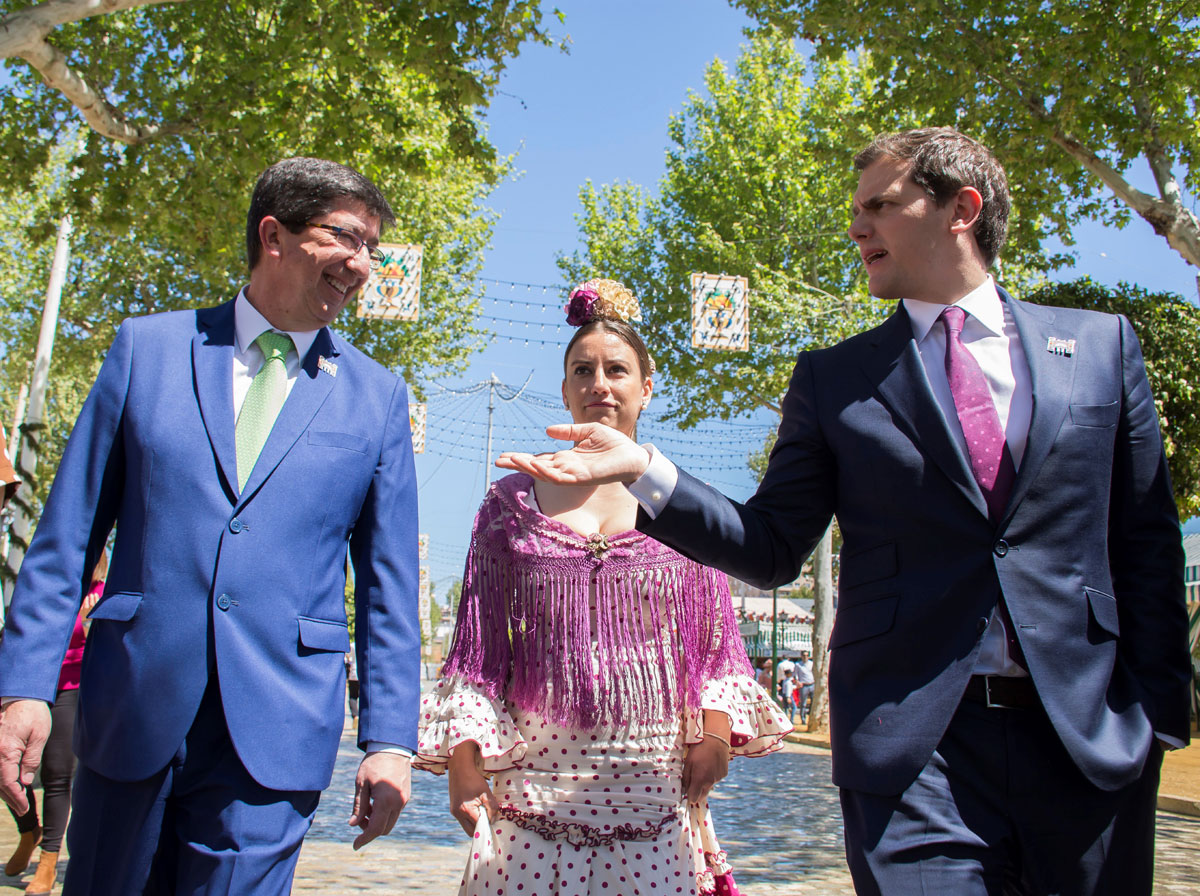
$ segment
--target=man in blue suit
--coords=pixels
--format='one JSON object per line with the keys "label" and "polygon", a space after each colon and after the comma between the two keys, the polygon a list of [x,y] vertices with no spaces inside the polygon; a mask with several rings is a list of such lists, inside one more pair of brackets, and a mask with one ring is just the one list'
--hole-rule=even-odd
{"label": "man in blue suit", "polygon": [[357,172],[333,162],[295,157],[270,166],[256,184],[247,220],[250,283],[234,300],[215,308],[159,314],[122,323],[74,429],[18,580],[0,653],[0,791],[19,810],[45,740],[58,670],[89,573],[115,524],[115,542],[104,596],[94,610],[82,671],[75,748],[81,762],[75,792],[65,893],[288,893],[303,836],[333,769],[344,719],[344,654],[351,646],[343,603],[347,550],[353,563],[361,701],[360,746],[368,751],[359,768],[352,822],[362,828],[354,847],[388,832],[409,796],[409,757],[417,739],[418,668],[416,491],[405,383],[330,331],[329,325],[365,282],[392,209],[377,188]]}
{"label": "man in blue suit", "polygon": [[1113,315],[1024,304],[996,287],[988,272],[1004,241],[1009,205],[1005,173],[985,147],[950,129],[925,129],[878,138],[855,159],[861,174],[849,234],[859,246],[873,295],[900,303],[884,324],[830,348],[800,355],[786,398],[778,440],[759,490],[745,505],[733,502],[650,451],[597,426],[552,427],[551,435],[576,441],[575,449],[549,456],[505,455],[499,463],[562,482],[625,481],[642,504],[638,527],[695,558],[766,589],[792,580],[836,513],[844,540],[829,676],[834,780],[841,787],[847,856],[859,894],[1150,894],[1152,881],[1155,797],[1163,747],[1183,746],[1188,738],[1188,665],[1180,532],[1153,402],[1136,338],[1127,320]]}

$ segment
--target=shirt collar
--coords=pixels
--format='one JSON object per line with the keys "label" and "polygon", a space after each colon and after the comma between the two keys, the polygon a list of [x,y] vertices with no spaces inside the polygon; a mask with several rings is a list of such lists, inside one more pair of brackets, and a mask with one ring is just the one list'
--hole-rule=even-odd
{"label": "shirt collar", "polygon": [[244,287],[239,293],[235,301],[234,315],[235,321],[235,332],[238,353],[244,354],[263,331],[270,330],[288,335],[293,341],[299,358],[302,363],[320,330],[301,332],[285,331],[272,327],[271,323],[250,303]]}
{"label": "shirt collar", "polygon": [[[994,335],[1002,335],[1004,331],[1004,308],[992,276],[988,275],[984,282],[953,304],[957,305]],[[909,316],[915,340],[919,343],[925,339],[947,305],[905,298],[903,304]]]}

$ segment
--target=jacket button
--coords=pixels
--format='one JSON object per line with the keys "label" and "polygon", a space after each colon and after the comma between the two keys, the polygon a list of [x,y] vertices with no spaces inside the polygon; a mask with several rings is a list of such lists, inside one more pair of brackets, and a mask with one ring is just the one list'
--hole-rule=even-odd
{"label": "jacket button", "polygon": [[980,635],[986,630],[989,624],[989,619],[986,617],[980,617],[977,623],[977,631]]}
{"label": "jacket button", "polygon": [[221,594],[216,601],[218,608],[226,612],[232,604],[232,600],[228,594]]}
{"label": "jacket button", "polygon": [[999,539],[994,546],[994,554],[998,557],[1005,557],[1009,551],[1009,544],[1003,539]]}
{"label": "jacket button", "polygon": [[245,527],[244,523],[240,519],[235,517],[229,522],[228,527],[232,533],[237,534],[241,532]]}

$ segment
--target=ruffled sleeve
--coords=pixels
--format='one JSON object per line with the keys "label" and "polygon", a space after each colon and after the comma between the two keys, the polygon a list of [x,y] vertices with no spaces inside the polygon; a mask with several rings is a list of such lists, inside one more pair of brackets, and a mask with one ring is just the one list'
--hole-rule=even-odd
{"label": "ruffled sleeve", "polygon": [[703,739],[703,710],[716,710],[727,714],[731,720],[731,756],[754,756],[772,752],[780,748],[783,737],[794,730],[793,725],[761,686],[748,675],[730,675],[705,682],[702,689],[699,709],[689,708],[686,713],[686,743],[696,743]]}
{"label": "ruffled sleeve", "polygon": [[463,743],[474,741],[480,746],[480,771],[489,774],[514,767],[525,755],[527,746],[509,712],[501,701],[489,697],[481,686],[457,676],[440,680],[434,689],[423,696],[420,707],[418,746],[412,765],[439,775],[446,771],[450,755]]}

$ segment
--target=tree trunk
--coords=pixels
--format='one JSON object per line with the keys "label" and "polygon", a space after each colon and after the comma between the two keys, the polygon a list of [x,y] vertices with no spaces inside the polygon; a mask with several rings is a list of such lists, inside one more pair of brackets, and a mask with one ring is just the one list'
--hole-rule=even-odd
{"label": "tree trunk", "polygon": [[818,544],[812,558],[814,586],[814,617],[812,637],[814,688],[807,729],[810,733],[823,732],[828,729],[829,703],[828,698],[828,645],[834,617],[834,590],[832,574],[832,523]]}
{"label": "tree trunk", "polygon": [[13,500],[14,514],[9,530],[9,543],[3,570],[4,585],[3,590],[5,612],[11,600],[13,587],[33,531],[33,509],[40,430],[44,428],[44,412],[50,366],[58,320],[61,293],[69,261],[72,226],[70,216],[65,216],[60,222],[44,306],[25,421],[22,427],[16,471],[22,482]]}

